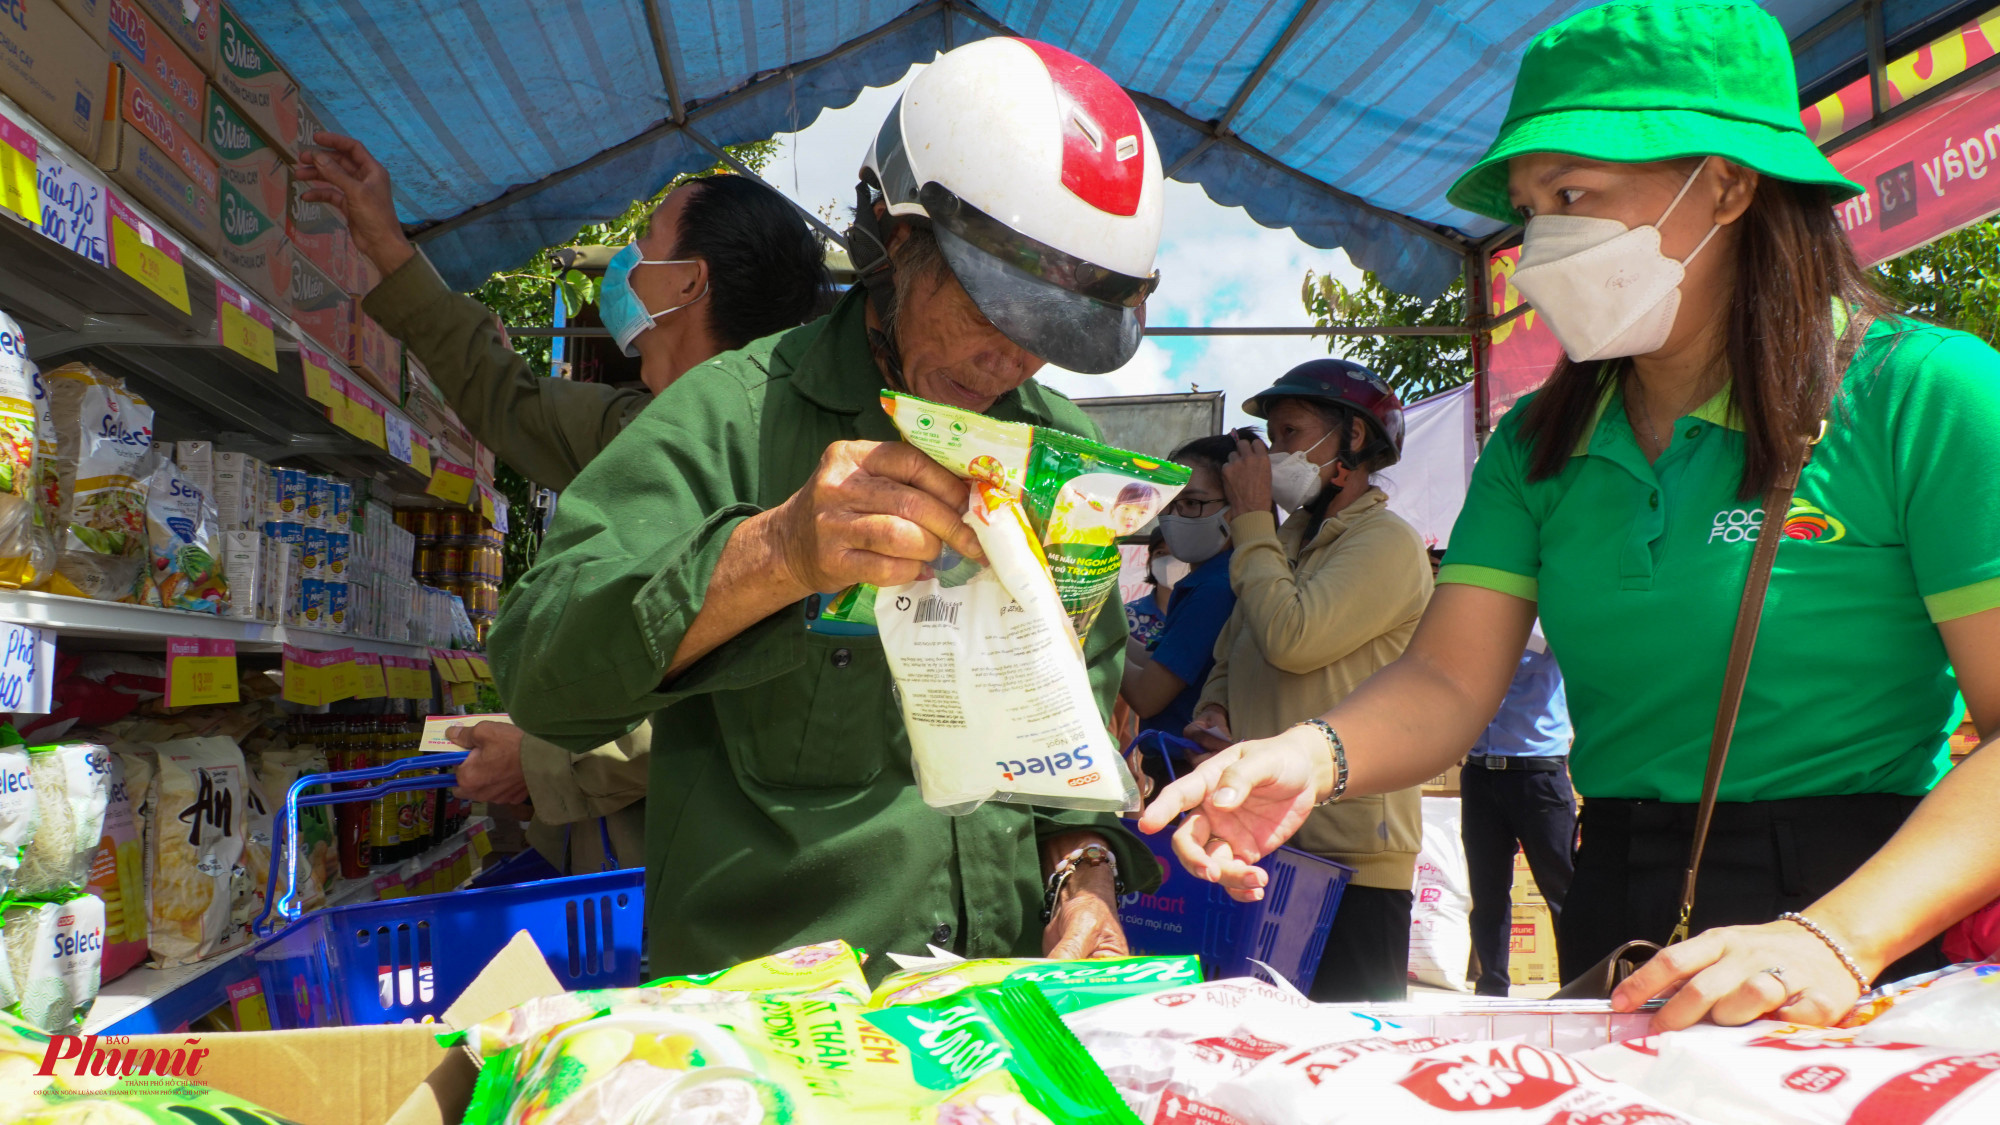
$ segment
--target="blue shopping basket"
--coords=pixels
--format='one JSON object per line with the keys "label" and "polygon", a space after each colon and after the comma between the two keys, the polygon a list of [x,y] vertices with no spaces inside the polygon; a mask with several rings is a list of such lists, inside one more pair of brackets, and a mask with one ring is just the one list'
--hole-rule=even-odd
{"label": "blue shopping basket", "polygon": [[[1264,897],[1256,903],[1237,903],[1223,888],[1187,872],[1171,852],[1170,830],[1144,838],[1162,872],[1162,885],[1153,895],[1128,894],[1121,900],[1119,914],[1131,949],[1135,954],[1200,954],[1209,978],[1264,975],[1253,961],[1272,967],[1302,991],[1309,990],[1352,867],[1285,846],[1259,862],[1271,875]],[[1171,778],[1173,756],[1201,752],[1193,743],[1162,732],[1148,731],[1133,743],[1149,756],[1167,762]]]}
{"label": "blue shopping basket", "polygon": [[[513,936],[524,929],[532,936],[565,989],[628,987],[640,984],[644,871],[628,869],[336,907],[299,916],[295,878],[299,807],[372,799],[384,793],[438,787],[437,776],[386,780],[401,771],[456,766],[465,754],[436,754],[373,768],[304,776],[290,788],[274,846],[266,910],[252,926],[262,935],[286,921],[291,923],[252,950],[274,1028],[300,1028],[393,1023],[439,1016]],[[306,788],[360,781],[381,781],[367,788],[306,795]],[[532,877],[537,867],[517,864],[511,870]],[[287,887],[279,894],[276,873],[283,870]]]}

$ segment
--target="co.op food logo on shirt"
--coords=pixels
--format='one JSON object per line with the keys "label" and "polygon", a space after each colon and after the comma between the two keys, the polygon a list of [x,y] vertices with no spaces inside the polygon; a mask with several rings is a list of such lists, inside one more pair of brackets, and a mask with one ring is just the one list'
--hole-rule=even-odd
{"label": "co.op food logo on shirt", "polygon": [[[1787,539],[1832,543],[1844,538],[1847,530],[1841,521],[1814,505],[1794,499],[1780,533]],[[1757,540],[1765,518],[1764,509],[1733,508],[1718,511],[1712,521],[1707,542],[1734,543]]]}

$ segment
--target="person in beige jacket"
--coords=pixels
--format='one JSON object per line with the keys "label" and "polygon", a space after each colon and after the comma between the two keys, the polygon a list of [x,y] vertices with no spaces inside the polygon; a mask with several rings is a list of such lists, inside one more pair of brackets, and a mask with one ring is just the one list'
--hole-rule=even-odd
{"label": "person in beige jacket", "polygon": [[[1327,711],[1372,674],[1402,655],[1428,602],[1433,582],[1424,542],[1417,530],[1387,508],[1385,493],[1371,485],[1368,475],[1397,461],[1403,434],[1401,403],[1375,375],[1346,360],[1324,358],[1299,366],[1244,405],[1247,412],[1268,420],[1272,446],[1244,437],[1223,474],[1235,552],[1229,569],[1237,606],[1216,642],[1216,664],[1205,684],[1187,735],[1213,752],[1237,740],[1267,737]],[[1414,871],[1422,839],[1419,790],[1413,788],[1316,810],[1294,838],[1293,845],[1356,869],[1335,916],[1310,995],[1321,1002],[1401,999],[1405,996]],[[1273,513],[1273,503],[1291,512],[1280,528]]]}

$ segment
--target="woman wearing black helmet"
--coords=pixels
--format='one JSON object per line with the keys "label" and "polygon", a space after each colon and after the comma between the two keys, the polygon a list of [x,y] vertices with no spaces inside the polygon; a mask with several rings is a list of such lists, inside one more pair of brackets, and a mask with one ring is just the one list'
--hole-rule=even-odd
{"label": "woman wearing black helmet", "polygon": [[[1232,511],[1230,579],[1239,600],[1216,645],[1217,659],[1187,734],[1209,750],[1220,750],[1233,740],[1269,737],[1329,709],[1373,673],[1401,656],[1430,597],[1432,581],[1423,538],[1391,510],[1368,476],[1398,460],[1403,432],[1402,405],[1376,375],[1346,360],[1324,359],[1303,364],[1245,403],[1245,411],[1268,421],[1272,445],[1239,436],[1238,451],[1223,471],[1224,492]],[[1293,844],[1356,870],[1335,918],[1311,993],[1317,1001],[1398,999],[1405,995],[1413,879],[1421,834],[1419,790],[1411,788],[1322,809],[1306,821]],[[1274,504],[1290,513],[1281,527],[1275,520]]]}

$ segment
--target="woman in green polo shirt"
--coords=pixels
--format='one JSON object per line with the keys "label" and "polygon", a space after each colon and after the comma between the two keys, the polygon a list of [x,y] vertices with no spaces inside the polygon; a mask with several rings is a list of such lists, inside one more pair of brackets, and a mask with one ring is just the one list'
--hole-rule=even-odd
{"label": "woman in green polo shirt", "polygon": [[[1891,315],[1856,263],[1831,209],[1861,190],[1840,176],[1802,132],[1789,45],[1776,21],[1747,2],[1620,3],[1587,11],[1546,32],[1529,48],[1500,137],[1449,195],[1462,208],[1527,225],[1517,284],[1569,353],[1543,390],[1503,419],[1480,460],[1430,607],[1406,654],[1315,724],[1230,748],[1160,795],[1141,824],[1150,831],[1193,809],[1174,842],[1190,869],[1254,899],[1266,877],[1248,863],[1280,843],[1325,799],[1396,790],[1436,774],[1470,746],[1499,703],[1536,612],[1564,672],[1577,733],[1571,767],[1584,804],[1576,874],[1557,935],[1564,974],[1579,974],[1627,938],[1666,939],[1677,920],[1679,892],[1737,609],[1758,534],[1783,535],[1697,890],[1693,924],[1704,934],[1673,949],[1619,993],[1625,1007],[1684,980],[1656,1025],[1778,1017],[1826,1022],[1846,1010],[1866,978],[1892,978],[1936,964],[1934,934],[2000,893],[2000,830],[1993,815],[2000,751],[1983,750],[1947,777],[1946,738],[1965,708],[1986,735],[2000,726],[2000,358],[1975,338]],[[1758,498],[1821,427],[1815,404],[1838,390],[1789,512],[1763,513]],[[1844,373],[1828,362],[1851,321],[1875,317]]]}

